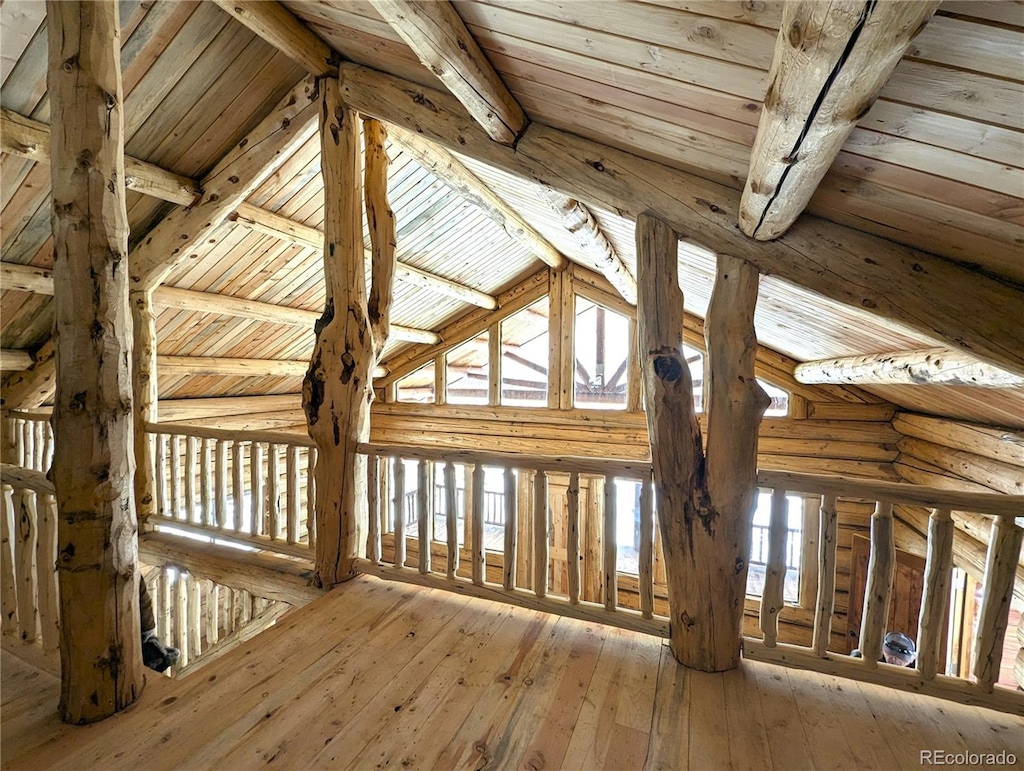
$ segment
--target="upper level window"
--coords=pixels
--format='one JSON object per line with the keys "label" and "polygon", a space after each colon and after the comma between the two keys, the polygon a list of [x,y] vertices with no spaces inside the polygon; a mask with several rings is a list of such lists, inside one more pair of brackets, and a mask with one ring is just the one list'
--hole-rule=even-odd
{"label": "upper level window", "polygon": [[433,360],[431,362],[403,378],[397,382],[397,401],[401,402],[424,403],[434,403],[434,397],[435,381]]}
{"label": "upper level window", "polygon": [[448,352],[446,356],[447,375],[446,398],[448,404],[488,405],[489,400],[489,334],[485,332],[479,336]]}
{"label": "upper level window", "polygon": [[624,409],[627,401],[627,368],[630,351],[629,338],[629,323],[626,317],[577,295],[576,304],[574,337],[575,357],[575,406],[585,408]]}
{"label": "upper level window", "polygon": [[758,382],[771,399],[771,403],[765,413],[765,417],[786,417],[789,413],[789,394],[784,390],[762,380],[758,379]]}
{"label": "upper level window", "polygon": [[[796,603],[800,602],[800,574],[804,559],[804,524],[805,520],[804,499],[797,495],[787,495],[787,533],[785,549],[785,563],[786,569],[783,594],[785,602]],[[746,590],[748,595],[761,596],[767,571],[769,531],[771,515],[771,492],[759,491],[753,519],[751,550]]]}
{"label": "upper level window", "polygon": [[544,407],[547,403],[549,340],[548,328],[549,318],[549,298],[545,297],[501,322],[501,405]]}
{"label": "upper level window", "polygon": [[683,355],[688,366],[691,378],[695,412],[700,413],[704,411],[704,365],[705,357],[701,351],[684,344],[683,349]]}

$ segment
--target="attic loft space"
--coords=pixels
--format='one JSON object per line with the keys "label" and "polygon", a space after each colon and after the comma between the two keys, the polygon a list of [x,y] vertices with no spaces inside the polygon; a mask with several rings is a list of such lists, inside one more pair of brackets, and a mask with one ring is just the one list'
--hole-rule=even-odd
{"label": "attic loft space", "polygon": [[1024,725],[1024,277],[1019,255],[1024,147],[1024,12],[1016,1],[734,2],[307,0],[22,0],[0,4],[0,666],[4,767],[318,767],[897,768],[937,762],[1017,764]]}

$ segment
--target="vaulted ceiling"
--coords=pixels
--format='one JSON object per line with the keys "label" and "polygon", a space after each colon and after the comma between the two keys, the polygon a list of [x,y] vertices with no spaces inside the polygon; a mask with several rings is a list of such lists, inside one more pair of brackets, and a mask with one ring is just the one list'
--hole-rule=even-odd
{"label": "vaulted ceiling", "polygon": [[[471,33],[531,119],[736,188],[743,188],[781,15],[780,2],[545,2],[492,0],[454,4]],[[1021,290],[1024,280],[1024,8],[1017,2],[946,2],[909,49],[877,101],[853,132],[808,207],[816,215],[954,260]],[[306,73],[211,2],[122,1],[126,154],[192,180],[201,179]],[[395,143],[391,144],[390,196],[398,224],[398,257],[401,263],[494,296],[543,266],[534,253]],[[213,245],[169,274],[165,285],[318,312],[323,306],[321,254],[309,241],[280,239],[239,219],[222,224]],[[760,342],[801,361],[931,347],[943,342],[774,277],[763,277],[756,321]],[[158,307],[159,355],[301,360],[312,350],[312,329],[166,306]],[[284,4],[308,27],[348,59],[427,86],[444,88],[368,2],[288,2]],[[0,169],[3,263],[51,267],[49,166],[5,144]],[[2,5],[2,105],[9,112],[47,124],[45,5],[32,1]],[[983,390],[945,386],[878,386],[873,393],[913,410],[1024,429],[1024,389]],[[324,218],[317,137],[297,149],[249,198],[247,204],[317,229]],[[536,185],[466,157],[461,161],[568,259],[595,267]],[[298,376],[171,375],[160,380],[161,398],[296,393]],[[2,297],[2,348],[34,351],[47,340],[53,322],[49,296],[14,290],[7,284]],[[475,306],[408,279],[395,283],[394,323],[434,332]],[[689,311],[704,316],[713,278],[714,256],[695,242],[681,250],[680,278]],[[633,222],[616,211],[589,203],[595,222],[634,277]],[[138,242],[174,204],[130,190],[128,201],[133,244]],[[1024,288],[1020,303],[1001,309],[1007,328],[1024,326]],[[392,341],[385,360],[410,342]]]}

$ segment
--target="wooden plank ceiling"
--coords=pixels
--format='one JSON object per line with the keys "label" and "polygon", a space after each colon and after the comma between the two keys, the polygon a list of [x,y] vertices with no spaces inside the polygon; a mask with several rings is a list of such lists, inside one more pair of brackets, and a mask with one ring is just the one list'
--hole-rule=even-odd
{"label": "wooden plank ceiling", "polygon": [[[456,9],[507,85],[531,118],[742,189],[781,13],[779,2],[542,2],[538,0],[465,0]],[[946,2],[915,42],[871,111],[862,118],[808,208],[821,216],[979,267],[1012,282],[1024,284],[1024,59],[1024,9],[1019,2]],[[201,178],[305,73],[210,2],[122,0],[127,153],[189,178]],[[541,266],[528,250],[392,143],[390,193],[398,224],[398,258],[403,262],[494,295]],[[226,222],[213,246],[169,275],[167,285],[316,311],[324,304],[319,251]],[[801,360],[931,347],[939,342],[773,278],[763,279],[756,325],[761,343]],[[157,320],[160,355],[303,360],[312,348],[312,330],[162,307]],[[354,60],[434,88],[442,86],[367,1],[287,2],[287,6],[317,34]],[[51,266],[49,166],[4,153],[0,159],[3,262]],[[42,1],[4,3],[1,106],[47,124],[45,11]],[[914,410],[1004,425],[1023,426],[1024,391],[889,385],[871,391]],[[318,139],[314,137],[252,194],[249,203],[315,228],[323,224]],[[593,267],[535,186],[465,158],[466,164],[569,259]],[[45,341],[52,325],[51,298],[6,289],[2,294],[2,348],[33,350]],[[161,398],[296,393],[300,382],[296,377],[167,377],[160,381]],[[406,283],[396,282],[393,323],[435,331],[473,306]],[[713,256],[698,245],[684,246],[680,273],[689,311],[704,316],[713,276]],[[591,206],[599,225],[635,276],[632,221]],[[145,235],[171,205],[130,191],[128,198],[133,243]],[[1024,323],[1024,308],[1007,308],[1007,324]],[[407,344],[391,342],[384,359]]]}

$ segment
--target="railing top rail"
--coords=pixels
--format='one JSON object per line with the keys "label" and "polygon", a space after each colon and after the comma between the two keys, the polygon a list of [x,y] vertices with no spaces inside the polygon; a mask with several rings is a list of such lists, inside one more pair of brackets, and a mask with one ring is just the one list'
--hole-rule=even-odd
{"label": "railing top rail", "polygon": [[18,419],[41,422],[49,422],[51,417],[49,410],[45,413],[39,412],[30,412],[22,410],[7,409],[3,410],[2,417],[10,419]]}
{"label": "railing top rail", "polygon": [[394,455],[409,459],[418,459],[455,462],[558,472],[575,472],[602,475],[609,474],[619,477],[642,480],[649,478],[651,474],[650,462],[641,461],[611,460],[570,456],[562,457],[469,450],[449,448],[367,443],[360,443],[358,451],[365,454],[373,453],[381,456]]}
{"label": "railing top rail", "polygon": [[948,490],[927,486],[896,482],[865,480],[783,471],[759,470],[757,478],[759,486],[785,490],[790,492],[831,495],[930,507],[942,507],[994,516],[1006,515],[1020,518],[1024,512],[1024,496],[995,493],[987,494]]}
{"label": "railing top rail", "polygon": [[16,488],[24,488],[31,489],[39,493],[54,495],[55,491],[53,483],[48,480],[45,473],[25,468],[14,464],[2,463],[0,467],[0,482]]}
{"label": "railing top rail", "polygon": [[249,441],[276,444],[284,444],[308,447],[315,447],[313,440],[305,433],[279,431],[257,430],[235,430],[193,426],[185,423],[151,423],[146,426],[149,433],[165,435],[180,435],[223,440]]}

